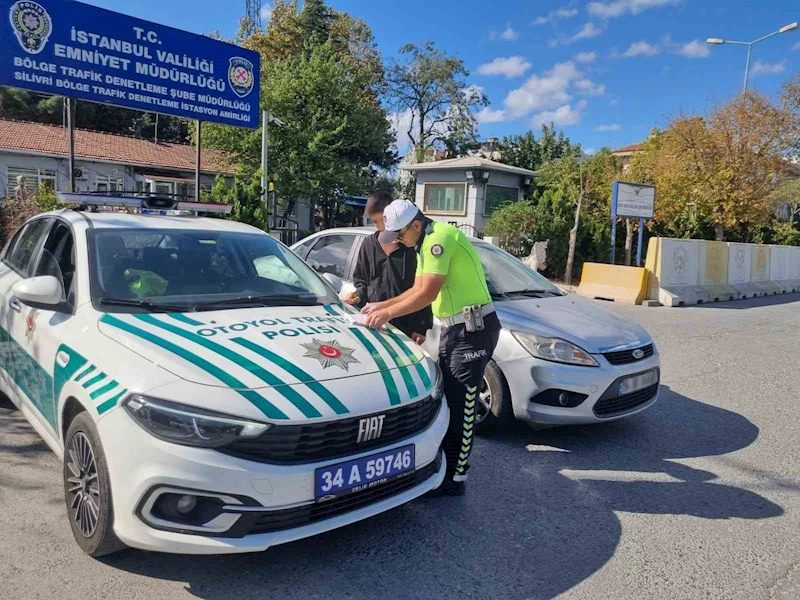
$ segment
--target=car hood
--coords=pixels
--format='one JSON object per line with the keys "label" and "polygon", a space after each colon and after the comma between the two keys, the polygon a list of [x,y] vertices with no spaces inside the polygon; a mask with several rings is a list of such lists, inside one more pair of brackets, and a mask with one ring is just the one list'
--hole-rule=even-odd
{"label": "car hood", "polygon": [[101,333],[179,377],[199,384],[237,389],[256,389],[286,385],[303,384],[372,375],[420,364],[414,371],[425,369],[427,375],[433,375],[423,361],[424,352],[397,329],[383,333],[353,325],[341,305],[250,308],[180,314],[105,314],[99,319],[98,326]]}
{"label": "car hood", "polygon": [[646,331],[634,321],[582,298],[570,294],[558,297],[495,301],[495,307],[503,327],[508,329],[564,339],[573,343],[591,353],[599,353],[640,346],[651,343],[652,339]]}

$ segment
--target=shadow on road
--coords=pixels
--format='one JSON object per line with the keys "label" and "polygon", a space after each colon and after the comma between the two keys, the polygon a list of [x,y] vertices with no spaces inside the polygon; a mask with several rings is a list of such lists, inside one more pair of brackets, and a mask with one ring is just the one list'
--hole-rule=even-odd
{"label": "shadow on road", "polygon": [[781,294],[731,301],[707,303],[683,306],[679,308],[706,308],[729,309],[735,309],[739,310],[752,308],[781,305],[800,302],[800,293],[785,293]]}
{"label": "shadow on road", "polygon": [[711,519],[764,519],[782,515],[781,507],[750,491],[714,483],[715,475],[672,460],[726,454],[746,447],[758,438],[758,427],[738,414],[685,397],[663,386],[661,399],[653,408],[636,417],[599,426],[563,428],[537,432],[521,426],[499,437],[479,441],[474,460],[474,468],[467,497],[435,500],[422,499],[369,520],[310,539],[272,548],[261,554],[208,557],[175,556],[131,551],[105,559],[108,565],[144,576],[184,582],[195,597],[211,600],[269,597],[308,599],[485,598],[550,598],[582,582],[612,558],[622,533],[616,511],[655,514],[689,515]]}

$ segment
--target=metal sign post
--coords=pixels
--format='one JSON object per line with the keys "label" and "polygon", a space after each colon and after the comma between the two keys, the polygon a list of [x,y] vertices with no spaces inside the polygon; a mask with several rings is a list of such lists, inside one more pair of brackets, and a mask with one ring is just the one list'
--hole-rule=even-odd
{"label": "metal sign post", "polygon": [[615,181],[612,186],[611,220],[612,220],[611,233],[610,260],[610,264],[615,264],[616,242],[617,211],[617,206],[618,188],[619,182]]}
{"label": "metal sign post", "polygon": [[68,183],[70,192],[75,192],[75,168],[74,133],[74,121],[73,102],[70,97],[65,98],[67,116],[66,117],[68,148],[68,168],[69,172]]}
{"label": "metal sign post", "polygon": [[201,120],[196,120],[196,150],[195,173],[195,201],[200,203],[200,183],[201,161]]}
{"label": "metal sign post", "polygon": [[636,266],[641,268],[641,262],[643,239],[643,231],[644,227],[645,219],[640,217],[639,220],[639,226],[637,246]]}
{"label": "metal sign post", "polygon": [[612,201],[611,208],[612,222],[610,263],[615,265],[616,222],[618,217],[638,218],[639,226],[636,265],[641,267],[641,257],[642,253],[644,224],[646,219],[652,219],[654,215],[655,195],[656,186],[615,181],[612,187]]}

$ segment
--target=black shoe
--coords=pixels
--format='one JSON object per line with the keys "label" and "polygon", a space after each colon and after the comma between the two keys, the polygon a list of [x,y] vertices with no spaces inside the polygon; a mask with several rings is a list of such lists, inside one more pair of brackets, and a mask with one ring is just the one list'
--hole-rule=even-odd
{"label": "black shoe", "polygon": [[456,482],[450,481],[446,481],[438,488],[430,491],[423,496],[426,498],[436,498],[446,496],[465,496],[465,483],[462,481]]}

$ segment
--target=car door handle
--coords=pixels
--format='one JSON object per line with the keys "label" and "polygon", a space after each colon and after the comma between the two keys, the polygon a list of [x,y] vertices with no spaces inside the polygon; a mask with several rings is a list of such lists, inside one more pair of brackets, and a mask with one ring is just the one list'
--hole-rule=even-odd
{"label": "car door handle", "polygon": [[70,357],[68,353],[63,351],[59,351],[56,357],[57,364],[61,367],[66,367],[70,361]]}
{"label": "car door handle", "polygon": [[22,303],[15,297],[12,297],[9,302],[9,304],[10,308],[14,310],[16,312],[21,312],[23,307]]}

